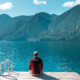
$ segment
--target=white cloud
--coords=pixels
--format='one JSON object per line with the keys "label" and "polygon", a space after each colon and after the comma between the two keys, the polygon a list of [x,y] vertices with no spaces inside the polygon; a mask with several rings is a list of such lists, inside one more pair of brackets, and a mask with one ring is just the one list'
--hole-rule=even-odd
{"label": "white cloud", "polygon": [[75,0],[77,1],[68,1],[66,2],[61,6],[66,7],[72,7],[76,5],[80,4],[80,0]]}
{"label": "white cloud", "polygon": [[41,4],[46,5],[47,3],[47,1],[45,0],[34,0],[34,4],[38,5]]}
{"label": "white cloud", "polygon": [[3,10],[11,9],[13,6],[14,5],[10,2],[5,2],[7,3],[0,4],[0,9]]}

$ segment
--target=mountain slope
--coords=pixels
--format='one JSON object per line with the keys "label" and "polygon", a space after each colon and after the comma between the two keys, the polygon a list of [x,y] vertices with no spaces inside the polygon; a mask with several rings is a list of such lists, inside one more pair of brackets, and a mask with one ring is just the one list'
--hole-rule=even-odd
{"label": "mountain slope", "polygon": [[78,5],[68,11],[62,14],[52,21],[49,26],[48,35],[48,39],[50,36],[50,39],[55,40],[80,40],[80,5]]}
{"label": "mountain slope", "polygon": [[[32,18],[32,16],[17,16],[19,17],[14,17],[5,24],[5,26],[7,29],[3,28],[5,29],[1,31],[3,32],[0,33],[0,39],[3,40],[12,40],[14,37],[17,41],[17,37],[13,35],[19,30],[20,27],[21,29],[22,25],[25,25],[23,24],[28,23],[26,22]],[[6,26],[7,26],[8,27],[6,27]]]}
{"label": "mountain slope", "polygon": [[36,38],[40,36],[40,34],[48,29],[48,25],[49,25],[52,19],[52,16],[46,13],[39,13],[35,15],[28,23],[29,24],[25,24],[25,27],[28,27],[26,30],[27,33],[29,38]]}
{"label": "mountain slope", "polygon": [[[3,31],[4,27],[5,28],[7,27],[5,25],[6,23],[12,19],[9,15],[5,14],[1,14],[0,17],[0,29],[1,27],[0,32]],[[3,23],[5,22],[5,24]]]}
{"label": "mountain slope", "polygon": [[53,19],[54,19],[59,15],[53,14],[51,15]]}
{"label": "mountain slope", "polygon": [[11,20],[9,25],[11,26],[8,28],[8,32],[6,31],[7,32],[6,35],[4,34],[3,40],[32,40],[38,38],[41,34],[43,32],[47,30],[48,28],[48,26],[53,18],[52,17],[52,16],[46,13],[40,12],[42,13],[38,13],[32,17],[28,20],[26,21],[23,19],[19,20],[21,19],[18,20],[18,17],[16,21],[14,21],[15,19],[15,17],[12,21]]}
{"label": "mountain slope", "polygon": [[13,33],[19,29],[21,26],[22,28],[22,24],[23,26],[27,21],[31,19],[31,16],[17,16],[19,17],[15,17],[7,23],[8,27],[9,34],[10,33],[12,33],[13,31]]}

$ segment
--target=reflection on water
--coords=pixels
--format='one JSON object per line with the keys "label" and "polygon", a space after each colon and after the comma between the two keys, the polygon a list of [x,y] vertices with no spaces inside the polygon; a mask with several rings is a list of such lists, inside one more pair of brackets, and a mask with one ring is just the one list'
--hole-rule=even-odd
{"label": "reflection on water", "polygon": [[5,61],[3,60],[9,59],[11,60],[14,66],[14,70],[19,71],[28,71],[28,66],[30,58],[34,57],[33,56],[33,52],[37,50],[39,53],[39,57],[42,58],[44,65],[44,71],[49,71],[53,72],[52,71],[56,72],[67,71],[72,72],[76,72],[80,73],[80,42],[63,42],[59,41],[55,42],[27,42],[21,41],[23,42],[0,42],[0,62]]}

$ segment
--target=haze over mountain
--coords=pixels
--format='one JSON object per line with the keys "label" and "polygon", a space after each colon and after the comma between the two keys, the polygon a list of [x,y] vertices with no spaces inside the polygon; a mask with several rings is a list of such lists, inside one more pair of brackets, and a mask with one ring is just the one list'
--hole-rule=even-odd
{"label": "haze over mountain", "polygon": [[[46,31],[48,28],[49,23],[50,23],[54,16],[54,19],[57,15],[54,14],[53,16],[48,14],[49,13],[40,12],[42,13],[38,13],[33,16],[20,16],[12,18],[10,19],[12,20],[6,20],[8,21],[5,26],[6,26],[2,31],[0,34],[0,40],[24,40],[38,38],[42,32]],[[5,18],[4,21],[5,23]]]}
{"label": "haze over mountain", "polygon": [[48,36],[42,38],[42,40],[80,40],[80,5],[78,5],[74,7],[68,11],[55,18],[50,24],[48,30],[48,34],[47,32]]}
{"label": "haze over mountain", "polygon": [[59,15],[53,14],[51,15],[53,19],[57,17]]}
{"label": "haze over mountain", "polygon": [[5,28],[5,24],[12,19],[11,18],[9,15],[5,14],[1,14],[0,17],[0,32]]}
{"label": "haze over mountain", "polygon": [[48,30],[48,26],[53,18],[52,17],[52,16],[46,13],[44,13],[40,12],[42,13],[37,13],[32,19],[27,22],[29,23],[27,23],[22,27],[26,28],[26,32],[29,39],[34,39],[35,37],[35,39],[39,37],[41,33],[47,30]]}
{"label": "haze over mountain", "polygon": [[[20,16],[9,19],[11,20],[8,19],[8,15],[4,14],[5,18],[4,19],[4,27],[3,27],[3,23],[1,23],[2,25],[0,25],[1,26],[2,26],[3,29],[1,29],[2,31],[0,33],[0,39],[3,40],[12,40],[14,36],[12,35],[15,34],[16,31],[21,27],[22,27],[22,25],[26,23],[32,16]],[[17,37],[15,36],[14,40],[17,40]],[[6,19],[7,21],[5,24]],[[7,20],[6,18],[7,16]],[[2,16],[2,15],[1,14],[1,16]]]}
{"label": "haze over mountain", "polygon": [[58,16],[54,14],[51,15],[47,13],[43,12],[38,13],[32,16],[25,16],[11,17],[5,14],[0,15],[0,40],[17,40],[15,41],[22,40],[32,40],[30,41],[34,40],[32,41],[37,40],[80,40],[80,36],[79,38],[80,34],[80,5],[78,5],[69,10]]}

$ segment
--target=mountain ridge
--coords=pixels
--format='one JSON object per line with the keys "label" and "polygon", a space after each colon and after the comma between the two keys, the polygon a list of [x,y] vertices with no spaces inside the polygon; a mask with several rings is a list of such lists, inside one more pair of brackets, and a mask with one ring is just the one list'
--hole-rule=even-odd
{"label": "mountain ridge", "polygon": [[39,38],[37,37],[41,34],[39,33],[45,31],[48,27],[48,26],[52,19],[52,16],[50,14],[43,12],[39,12],[41,13],[38,13],[32,16],[20,16],[14,17],[9,21],[8,22],[6,25],[8,26],[6,30],[3,30],[3,33],[0,33],[1,37],[0,35],[0,40],[27,40],[29,38]]}
{"label": "mountain ridge", "polygon": [[50,14],[43,12],[38,13],[32,16],[20,16],[12,18],[11,16],[11,19],[5,24],[8,26],[7,29],[3,30],[3,33],[0,33],[0,40],[17,40],[15,41],[22,40],[31,40],[29,41],[34,40],[34,41],[37,40],[53,40],[51,41],[56,40],[67,40],[71,41],[72,39],[72,41],[76,40],[80,40],[79,35],[80,37],[80,23],[79,25],[80,21],[80,5],[78,5],[69,10],[58,16],[55,14]]}
{"label": "mountain ridge", "polygon": [[48,40],[70,40],[68,41],[75,40],[80,40],[79,35],[80,37],[80,23],[79,25],[80,19],[80,5],[78,5],[69,10],[60,15],[53,20],[50,24],[48,30],[48,36],[44,37],[43,38],[42,40],[46,40],[44,39]]}

